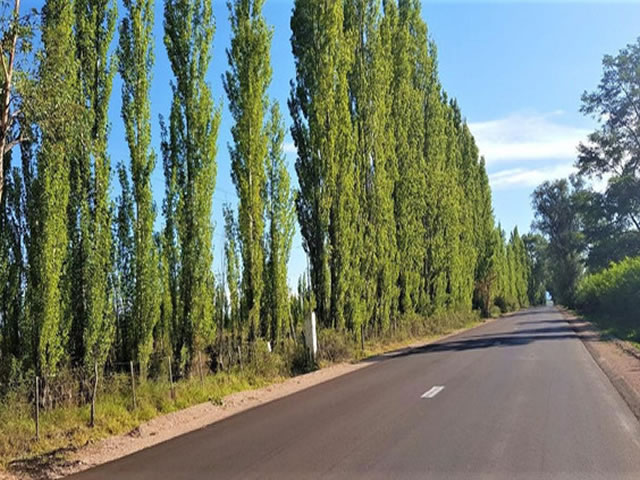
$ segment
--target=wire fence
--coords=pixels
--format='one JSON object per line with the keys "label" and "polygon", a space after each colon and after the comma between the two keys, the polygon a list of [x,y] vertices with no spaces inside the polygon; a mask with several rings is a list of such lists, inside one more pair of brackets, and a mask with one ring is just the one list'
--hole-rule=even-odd
{"label": "wire fence", "polygon": [[140,408],[140,395],[150,395],[149,391],[153,391],[153,395],[167,395],[167,401],[178,401],[178,387],[188,382],[199,384],[204,390],[206,381],[215,374],[237,372],[249,369],[258,376],[272,376],[283,375],[309,368],[302,339],[298,340],[289,339],[280,345],[277,352],[273,352],[269,343],[261,340],[254,342],[242,341],[229,337],[223,337],[205,351],[198,352],[191,356],[189,364],[170,355],[154,354],[150,360],[146,378],[142,377],[139,361],[118,361],[108,360],[102,368],[97,365],[62,368],[53,375],[38,375],[27,373],[9,383],[0,384],[0,401],[31,408],[33,413],[34,437],[39,440],[42,418],[42,413],[61,408],[90,407],[89,425],[93,426],[101,414],[97,400],[107,395],[115,396],[121,401],[125,398],[130,411]]}

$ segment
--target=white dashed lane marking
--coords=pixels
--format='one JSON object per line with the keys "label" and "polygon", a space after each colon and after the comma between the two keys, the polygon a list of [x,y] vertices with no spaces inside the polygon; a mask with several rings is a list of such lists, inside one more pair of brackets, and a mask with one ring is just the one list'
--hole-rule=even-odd
{"label": "white dashed lane marking", "polygon": [[443,386],[434,386],[422,395],[421,398],[426,399],[430,399],[434,397],[442,391],[445,387]]}

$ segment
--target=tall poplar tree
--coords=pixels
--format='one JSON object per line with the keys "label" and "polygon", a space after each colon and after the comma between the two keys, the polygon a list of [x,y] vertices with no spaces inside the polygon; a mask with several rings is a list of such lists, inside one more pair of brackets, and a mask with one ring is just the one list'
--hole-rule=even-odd
{"label": "tall poplar tree", "polygon": [[289,294],[287,280],[287,266],[290,254],[295,226],[295,211],[293,193],[290,186],[290,180],[283,151],[284,133],[284,126],[277,102],[272,106],[267,129],[269,140],[269,152],[266,165],[266,215],[268,226],[265,243],[267,256],[265,280],[266,314],[271,340],[276,344],[281,341],[290,322]]}
{"label": "tall poplar tree", "polygon": [[215,107],[206,77],[210,61],[215,24],[211,0],[164,0],[164,41],[175,79],[172,85],[174,98],[170,118],[170,155],[175,169],[179,194],[177,209],[177,232],[180,248],[180,329],[175,347],[182,363],[189,366],[195,353],[203,349],[214,333],[213,314],[213,275],[211,269],[213,255],[212,246],[213,225],[211,220],[212,202],[216,177],[216,142],[220,120],[220,109]]}
{"label": "tall poplar tree", "polygon": [[[422,42],[426,42],[426,29],[419,15],[415,2],[404,1],[397,5],[393,0],[386,3],[385,15],[394,27],[393,46],[392,115],[394,119],[395,152],[397,160],[398,177],[395,188],[394,205],[396,224],[399,265],[399,307],[402,313],[421,311],[421,293],[424,283],[423,277],[425,256],[423,215],[425,211],[424,152],[424,91],[417,87],[415,81],[420,78],[416,74],[418,66],[415,47],[417,38]],[[422,73],[428,75],[428,69]],[[423,65],[426,70],[428,65]]]}
{"label": "tall poplar tree", "polygon": [[88,134],[88,142],[79,149],[79,154],[88,169],[88,204],[80,206],[83,213],[88,216],[80,220],[88,224],[85,230],[89,237],[86,241],[89,247],[86,253],[86,275],[81,276],[86,282],[86,322],[83,329],[84,365],[92,368],[94,362],[103,366],[114,335],[113,309],[108,277],[111,271],[111,218],[109,192],[111,168],[107,151],[108,121],[108,109],[115,69],[109,51],[115,28],[117,13],[115,1],[93,0],[76,0],[76,37],[82,99],[85,105]]}
{"label": "tall poplar tree", "polygon": [[224,250],[225,256],[225,267],[226,288],[228,289],[229,303],[229,321],[233,337],[235,341],[242,341],[245,334],[245,327],[241,321],[240,304],[241,300],[240,290],[240,276],[239,257],[237,241],[238,229],[233,210],[230,205],[224,204],[223,209],[225,236]]}
{"label": "tall poplar tree", "polygon": [[354,234],[353,213],[355,208],[354,185],[355,169],[353,157],[352,127],[349,108],[347,75],[352,63],[352,43],[344,32],[343,2],[336,0],[321,2],[309,0],[296,0],[291,21],[292,35],[292,49],[296,65],[296,80],[293,84],[289,105],[293,121],[291,132],[297,148],[296,167],[300,188],[297,200],[297,211],[305,248],[310,258],[312,287],[315,293],[318,317],[321,324],[342,329],[353,312],[354,302],[350,302],[348,296],[349,282],[353,277],[354,266],[352,258]]}
{"label": "tall poplar tree", "polygon": [[63,290],[63,279],[65,274],[67,253],[67,209],[69,198],[69,168],[70,156],[76,149],[76,140],[84,111],[79,102],[78,68],[73,31],[74,19],[73,5],[65,0],[48,0],[43,8],[42,25],[42,53],[40,57],[37,92],[31,106],[41,137],[37,155],[37,176],[30,185],[34,211],[31,217],[31,245],[29,259],[31,272],[28,296],[32,347],[36,371],[45,376],[55,373],[64,357],[69,328],[67,304],[67,298]]}
{"label": "tall poplar tree", "polygon": [[130,153],[131,175],[135,208],[135,217],[133,223],[134,241],[135,287],[133,318],[136,357],[139,363],[142,378],[146,377],[149,361],[153,348],[153,331],[159,317],[159,307],[156,250],[153,237],[153,230],[155,215],[151,187],[150,177],[155,165],[155,154],[151,147],[150,102],[149,94],[153,61],[153,0],[124,0],[126,14],[120,26],[119,55],[119,71],[123,81],[122,92],[122,117],[124,121],[126,138]]}
{"label": "tall poplar tree", "polygon": [[269,139],[266,124],[268,105],[267,89],[271,81],[270,49],[272,32],[267,26],[262,13],[263,0],[236,0],[229,5],[232,36],[231,48],[227,50],[229,69],[223,79],[229,102],[229,107],[235,122],[232,128],[233,144],[230,149],[232,176],[239,198],[238,213],[239,237],[243,263],[242,282],[244,309],[249,321],[249,333],[252,338],[265,333],[264,328],[260,332],[260,313],[262,297],[264,290],[264,214],[265,164],[267,160]]}

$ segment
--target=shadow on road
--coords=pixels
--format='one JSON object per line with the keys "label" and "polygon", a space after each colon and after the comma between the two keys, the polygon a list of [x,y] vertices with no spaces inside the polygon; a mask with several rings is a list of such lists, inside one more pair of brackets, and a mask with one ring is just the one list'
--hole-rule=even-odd
{"label": "shadow on road", "polygon": [[[419,347],[392,352],[385,355],[372,357],[362,361],[369,362],[376,362],[413,355],[452,351],[461,351],[499,347],[509,347],[525,345],[537,341],[548,341],[574,339],[580,338],[591,340],[599,340],[599,335],[590,333],[590,329],[585,326],[573,326],[560,319],[550,320],[528,321],[515,323],[515,325],[528,325],[532,327],[508,332],[502,332],[472,335],[456,339],[447,340]],[[531,312],[526,311],[515,314],[532,315],[549,312]],[[534,329],[533,325],[541,325]]]}
{"label": "shadow on road", "polygon": [[[525,345],[537,341],[544,341],[574,339],[579,338],[575,333],[571,333],[550,335],[546,334],[538,335],[503,335],[489,336],[482,338],[473,338],[462,340],[445,342],[417,348],[398,356],[426,353],[452,351],[460,351],[489,348],[498,347],[508,347]],[[598,339],[594,334],[593,338]]]}
{"label": "shadow on road", "polygon": [[[549,327],[535,328],[531,328],[516,330],[509,332],[509,335],[544,334],[552,334],[582,332],[590,330],[586,327],[582,327],[578,326],[574,327],[567,325],[562,326]],[[490,337],[496,334],[482,334],[478,335],[474,335],[473,338],[486,337]]]}

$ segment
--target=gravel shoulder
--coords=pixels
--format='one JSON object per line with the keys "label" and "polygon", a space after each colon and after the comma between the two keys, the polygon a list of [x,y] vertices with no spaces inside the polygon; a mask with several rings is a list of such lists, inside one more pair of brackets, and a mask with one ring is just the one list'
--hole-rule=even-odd
{"label": "gravel shoulder", "polygon": [[443,336],[409,344],[401,348],[383,353],[356,363],[342,363],[329,366],[310,373],[294,377],[259,389],[239,392],[229,395],[223,399],[222,404],[204,403],[152,419],[126,434],[114,436],[77,449],[53,452],[47,455],[13,464],[11,472],[0,472],[0,480],[45,480],[61,478],[123,457],[153,446],[184,434],[197,430],[242,412],[369,366],[422,346],[448,338],[489,323],[491,319],[474,327],[460,329]]}
{"label": "gravel shoulder", "polygon": [[629,406],[640,422],[640,351],[628,342],[602,335],[599,329],[593,324],[565,309],[561,309],[565,318],[580,338],[594,359]]}

